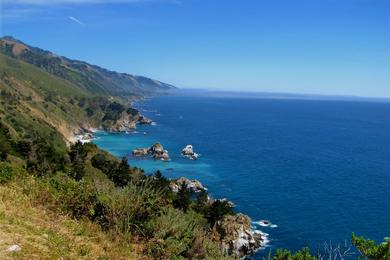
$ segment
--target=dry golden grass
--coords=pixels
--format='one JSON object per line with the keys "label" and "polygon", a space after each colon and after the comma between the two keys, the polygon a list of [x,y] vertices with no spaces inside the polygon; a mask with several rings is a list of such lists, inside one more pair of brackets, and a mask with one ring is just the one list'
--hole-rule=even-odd
{"label": "dry golden grass", "polygon": [[[50,211],[42,205],[38,206],[32,203],[30,198],[23,194],[22,190],[16,185],[9,184],[5,186],[0,185],[0,259],[146,259],[142,254],[140,246],[130,243],[126,243],[124,238],[111,239],[112,236],[102,231],[99,226],[87,220],[75,220],[65,215]],[[15,244],[20,245],[21,251],[12,253],[7,252],[7,248]]]}

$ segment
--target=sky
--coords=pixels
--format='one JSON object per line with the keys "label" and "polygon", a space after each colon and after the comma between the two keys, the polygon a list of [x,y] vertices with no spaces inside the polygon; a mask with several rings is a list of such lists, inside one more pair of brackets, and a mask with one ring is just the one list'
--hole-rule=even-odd
{"label": "sky", "polygon": [[151,77],[174,85],[181,88],[204,88],[220,90],[349,95],[380,97],[390,97],[390,0],[105,0],[1,0],[1,36],[10,35],[31,45],[45,49],[67,57],[86,61],[112,70]]}

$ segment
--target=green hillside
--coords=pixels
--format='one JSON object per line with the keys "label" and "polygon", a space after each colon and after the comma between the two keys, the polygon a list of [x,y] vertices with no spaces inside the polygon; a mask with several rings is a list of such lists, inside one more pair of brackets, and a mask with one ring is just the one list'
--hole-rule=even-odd
{"label": "green hillside", "polygon": [[161,92],[165,92],[176,88],[171,85],[141,76],[136,76],[124,73],[120,73],[112,71],[81,61],[69,59],[38,48],[32,47],[20,41],[8,36],[0,39],[0,52],[10,57],[18,59],[34,65],[42,69],[51,74],[68,81],[91,93],[100,94],[128,96],[136,96]]}

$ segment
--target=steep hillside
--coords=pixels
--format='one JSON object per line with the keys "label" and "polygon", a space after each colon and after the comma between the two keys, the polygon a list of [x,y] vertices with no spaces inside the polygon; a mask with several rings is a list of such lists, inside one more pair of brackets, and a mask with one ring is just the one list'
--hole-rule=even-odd
{"label": "steep hillside", "polygon": [[63,141],[69,141],[71,137],[83,128],[100,126],[101,118],[105,115],[105,108],[112,102],[109,97],[101,96],[93,96],[83,89],[67,81],[54,76],[34,66],[13,58],[0,54],[0,121],[11,129],[11,134],[22,139],[35,139],[39,137],[50,139],[57,144]]}
{"label": "steep hillside", "polygon": [[33,47],[11,37],[7,37],[0,38],[0,52],[10,57],[25,61],[38,67],[53,75],[66,80],[92,93],[118,96],[135,96],[165,92],[176,88],[171,85],[141,76],[136,76],[124,73],[120,73],[107,70],[98,66],[92,65],[85,62],[62,57],[48,51]]}

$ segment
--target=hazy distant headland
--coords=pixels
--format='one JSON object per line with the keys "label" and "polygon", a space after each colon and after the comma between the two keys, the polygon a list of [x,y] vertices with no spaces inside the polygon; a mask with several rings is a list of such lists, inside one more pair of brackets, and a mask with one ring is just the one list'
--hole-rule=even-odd
{"label": "hazy distant headland", "polygon": [[372,97],[368,97],[348,95],[332,95],[312,94],[296,93],[262,92],[238,91],[217,90],[202,88],[179,88],[174,91],[170,94],[185,96],[213,97],[228,98],[241,98],[264,99],[282,99],[305,100],[312,100],[335,101],[348,101],[371,102],[375,102],[390,103],[390,98]]}

